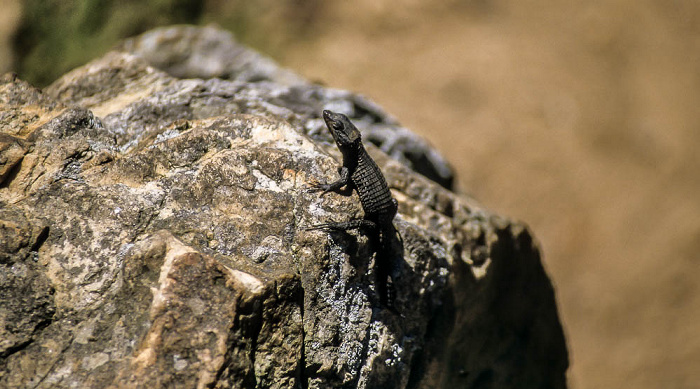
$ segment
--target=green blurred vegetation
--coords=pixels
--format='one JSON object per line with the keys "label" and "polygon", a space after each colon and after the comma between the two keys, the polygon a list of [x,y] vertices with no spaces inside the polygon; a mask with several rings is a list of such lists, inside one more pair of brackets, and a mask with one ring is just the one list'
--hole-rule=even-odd
{"label": "green blurred vegetation", "polygon": [[83,64],[109,50],[119,39],[140,33],[152,27],[176,23],[192,23],[199,19],[203,9],[202,1],[184,0],[154,0],[147,2],[135,0],[25,0],[21,23],[15,38],[15,69],[22,77],[39,86],[45,86],[67,71]]}
{"label": "green blurred vegetation", "polygon": [[279,53],[290,39],[303,39],[305,33],[316,19],[321,4],[320,0],[269,0],[255,1],[237,0],[233,1],[217,0],[152,0],[147,2],[135,0],[24,0],[21,21],[14,40],[15,70],[21,77],[40,87],[46,86],[66,72],[102,55],[122,39],[139,34],[157,26],[177,24],[200,24],[215,23],[234,32],[240,41],[268,54]]}

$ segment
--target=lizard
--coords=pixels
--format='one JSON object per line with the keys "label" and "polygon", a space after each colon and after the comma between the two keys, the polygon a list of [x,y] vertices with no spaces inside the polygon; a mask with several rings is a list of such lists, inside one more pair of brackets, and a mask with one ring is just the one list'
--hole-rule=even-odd
{"label": "lizard", "polygon": [[366,150],[362,142],[360,132],[346,115],[328,110],[323,110],[322,117],[344,159],[339,169],[340,179],[330,183],[314,183],[308,190],[312,192],[321,192],[321,196],[329,192],[341,193],[341,188],[345,187],[345,191],[357,191],[365,217],[342,222],[330,222],[309,227],[308,230],[338,230],[343,231],[363,228],[370,231],[377,245],[377,256],[375,262],[377,286],[381,304],[390,308],[393,303],[390,279],[391,269],[395,267],[395,255],[404,255],[400,246],[401,253],[397,253],[396,232],[393,222],[398,210],[398,202],[392,196],[384,175]]}

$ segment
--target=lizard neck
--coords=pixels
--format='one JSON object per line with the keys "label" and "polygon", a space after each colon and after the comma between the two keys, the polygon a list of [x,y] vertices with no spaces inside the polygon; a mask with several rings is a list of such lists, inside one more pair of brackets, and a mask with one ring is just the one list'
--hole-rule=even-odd
{"label": "lizard neck", "polygon": [[355,142],[355,143],[347,145],[340,146],[338,147],[343,156],[344,161],[357,161],[357,160],[364,150],[364,148],[360,142]]}

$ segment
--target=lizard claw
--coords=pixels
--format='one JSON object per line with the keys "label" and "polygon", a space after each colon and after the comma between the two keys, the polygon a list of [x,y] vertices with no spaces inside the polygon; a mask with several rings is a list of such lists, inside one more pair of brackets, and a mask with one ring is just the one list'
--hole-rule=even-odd
{"label": "lizard claw", "polygon": [[327,222],[329,223],[324,223],[311,226],[305,228],[306,231],[312,231],[316,230],[331,231],[337,229],[333,227],[338,223],[331,222]]}
{"label": "lizard claw", "polygon": [[314,193],[322,191],[324,189],[317,187],[319,186],[309,186],[311,187],[307,187],[306,190],[307,193]]}
{"label": "lizard claw", "polygon": [[314,181],[311,181],[309,187],[306,188],[307,193],[311,193],[322,192],[321,196],[329,192],[329,186],[330,185],[321,183],[316,180],[312,180]]}
{"label": "lizard claw", "polygon": [[314,178],[311,178],[309,181],[309,186],[307,186],[306,191],[310,193],[317,192],[320,190],[321,190],[320,185],[321,185],[319,181]]}

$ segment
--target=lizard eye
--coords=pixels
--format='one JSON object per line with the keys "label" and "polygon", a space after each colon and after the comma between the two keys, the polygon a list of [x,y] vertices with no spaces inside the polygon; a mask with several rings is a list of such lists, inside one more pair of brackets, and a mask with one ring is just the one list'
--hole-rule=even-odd
{"label": "lizard eye", "polygon": [[334,123],[332,125],[334,129],[339,131],[343,130],[343,124],[339,122],[332,122]]}

